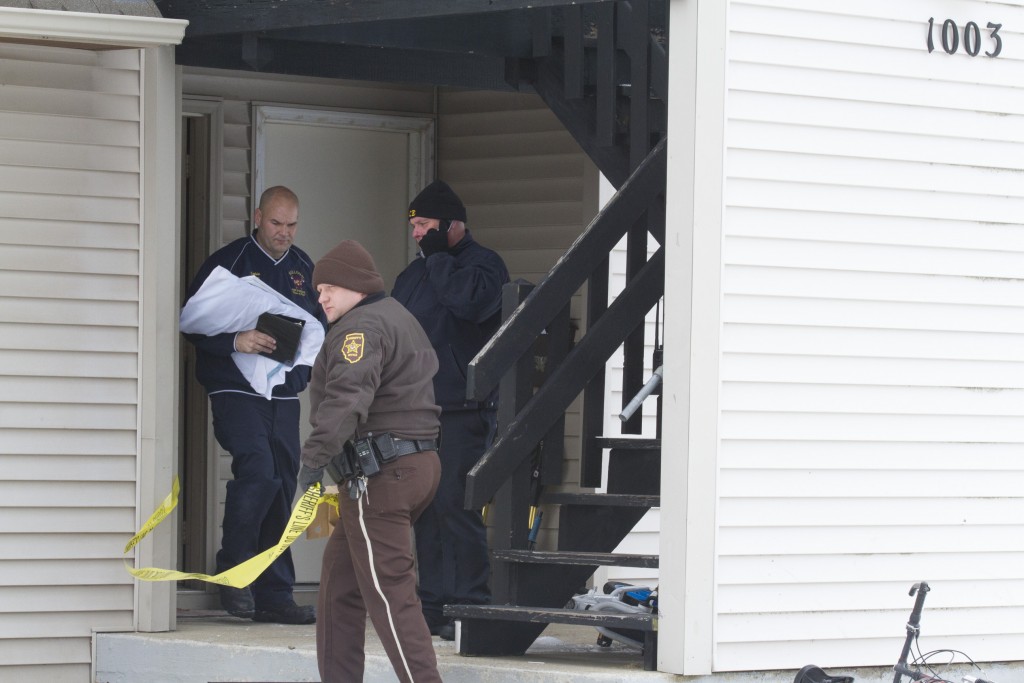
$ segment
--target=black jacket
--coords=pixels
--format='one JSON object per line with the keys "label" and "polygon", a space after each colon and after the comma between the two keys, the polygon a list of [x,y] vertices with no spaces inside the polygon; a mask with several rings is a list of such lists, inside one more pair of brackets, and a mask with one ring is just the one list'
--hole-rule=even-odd
{"label": "black jacket", "polygon": [[[480,404],[466,400],[466,375],[468,364],[499,327],[501,320],[501,292],[503,285],[510,280],[504,261],[495,252],[476,243],[467,231],[465,237],[447,252],[435,253],[426,258],[419,256],[397,277],[392,296],[412,313],[424,328],[437,355],[440,368],[434,379],[435,400],[445,410],[476,409]],[[496,391],[487,401],[493,405]]]}
{"label": "black jacket", "polygon": [[[199,289],[216,266],[222,266],[238,277],[254,275],[323,322],[325,318],[312,282],[313,263],[306,253],[293,245],[279,261],[274,261],[257,243],[253,235],[233,241],[208,257],[194,278],[187,293],[187,298],[191,298]],[[208,392],[235,391],[257,395],[231,358],[234,347],[235,334],[244,330],[210,336],[191,334],[184,335],[197,349],[196,377]],[[306,366],[296,366],[287,373],[285,383],[274,387],[273,397],[294,397],[305,388],[309,380],[310,368]]]}

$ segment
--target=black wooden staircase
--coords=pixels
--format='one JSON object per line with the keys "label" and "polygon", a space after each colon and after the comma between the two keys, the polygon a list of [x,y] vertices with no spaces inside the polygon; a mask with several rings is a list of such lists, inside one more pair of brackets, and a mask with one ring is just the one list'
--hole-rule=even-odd
{"label": "black wooden staircase", "polygon": [[[496,441],[468,476],[466,506],[475,509],[490,503],[492,532],[492,606],[449,605],[444,613],[461,620],[459,652],[471,655],[522,655],[549,623],[586,624],[644,632],[644,668],[655,669],[657,615],[596,613],[565,609],[567,602],[600,566],[658,567],[658,556],[612,554],[614,549],[650,508],[660,505],[660,444],[659,439],[603,438],[604,369],[609,358],[621,344],[625,349],[623,395],[630,399],[643,386],[644,318],[663,296],[664,247],[648,258],[648,236],[663,243],[665,216],[667,49],[665,4],[654,20],[648,0],[536,9],[531,21],[535,48],[533,58],[509,60],[507,72],[516,85],[529,84],[544,99],[618,192],[538,286],[515,283],[506,290],[506,322],[469,368],[469,399],[478,399],[500,385],[499,432]],[[564,412],[582,391],[584,398],[581,488],[600,487],[604,451],[609,450],[607,493],[553,492],[562,482]],[[558,536],[555,550],[535,550],[530,523],[537,508],[558,509]],[[607,306],[609,252],[627,235],[627,286],[611,305]],[[586,332],[577,342],[569,334],[569,299],[586,282],[588,294]],[[640,414],[625,423],[623,433],[640,433]],[[537,381],[536,366],[543,365],[543,380]]]}

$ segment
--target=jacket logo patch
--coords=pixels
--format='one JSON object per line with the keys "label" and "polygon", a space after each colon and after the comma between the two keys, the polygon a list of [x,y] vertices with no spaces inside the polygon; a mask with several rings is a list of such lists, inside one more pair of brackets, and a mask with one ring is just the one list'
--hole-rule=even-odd
{"label": "jacket logo patch", "polygon": [[364,341],[364,337],[363,333],[348,333],[345,338],[341,349],[341,353],[345,360],[352,364],[359,362],[363,358]]}
{"label": "jacket logo patch", "polygon": [[306,294],[305,285],[306,284],[304,276],[300,271],[293,270],[288,273],[292,283],[292,292],[296,295],[303,296]]}

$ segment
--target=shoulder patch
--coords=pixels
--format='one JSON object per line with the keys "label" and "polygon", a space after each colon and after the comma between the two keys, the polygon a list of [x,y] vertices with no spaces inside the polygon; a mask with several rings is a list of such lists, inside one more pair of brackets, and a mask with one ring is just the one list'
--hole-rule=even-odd
{"label": "shoulder patch", "polygon": [[341,348],[341,354],[346,361],[352,364],[359,362],[363,358],[364,342],[364,335],[360,332],[354,332],[346,335]]}

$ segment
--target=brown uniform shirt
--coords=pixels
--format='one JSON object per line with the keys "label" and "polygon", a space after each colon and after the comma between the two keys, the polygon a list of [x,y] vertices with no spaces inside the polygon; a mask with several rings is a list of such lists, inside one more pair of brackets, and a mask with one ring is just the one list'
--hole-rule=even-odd
{"label": "brown uniform shirt", "polygon": [[382,295],[370,295],[331,326],[313,367],[309,392],[311,404],[310,422],[313,429],[302,450],[302,463],[313,468],[323,467],[339,452],[347,440],[388,431],[400,439],[430,439],[438,436],[440,407],[435,404],[432,379],[438,368],[437,357],[420,324],[400,303]]}

